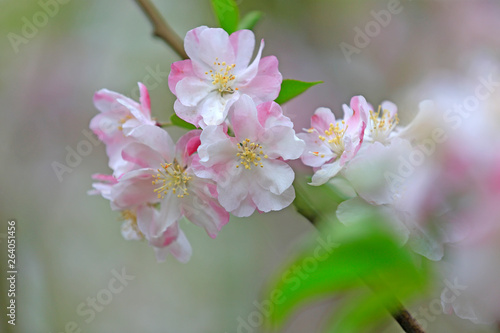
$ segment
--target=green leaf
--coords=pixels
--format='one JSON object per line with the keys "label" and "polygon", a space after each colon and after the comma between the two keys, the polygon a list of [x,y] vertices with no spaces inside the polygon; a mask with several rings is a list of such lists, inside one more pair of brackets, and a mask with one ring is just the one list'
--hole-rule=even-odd
{"label": "green leaf", "polygon": [[211,0],[214,11],[217,19],[221,28],[223,28],[228,34],[232,34],[234,32],[238,29],[239,19],[239,10],[237,5],[234,0]]}
{"label": "green leaf", "polygon": [[[393,234],[383,227],[385,223],[375,213],[370,216],[363,216],[359,222],[347,227],[335,223],[325,224],[321,230],[322,234],[313,245],[302,251],[291,264],[286,266],[277,277],[271,287],[271,294],[279,294],[282,302],[274,302],[270,318],[272,324],[281,325],[295,310],[309,302],[347,292],[361,292],[362,297],[349,307],[344,307],[340,313],[336,315],[332,332],[355,332],[359,328],[365,328],[388,315],[386,308],[392,311],[398,307],[400,302],[422,291],[426,287],[427,278],[414,264],[413,257],[409,250],[400,247]],[[333,244],[339,245],[325,250],[324,244]]]}
{"label": "green leaf", "polygon": [[196,126],[185,121],[180,118],[174,113],[170,118],[171,123],[176,126],[182,128],[190,130],[195,129],[196,129]]}
{"label": "green leaf", "polygon": [[282,83],[281,88],[279,95],[275,101],[275,102],[279,104],[283,104],[305,92],[308,89],[313,86],[318,84],[323,83],[323,81],[309,82],[298,81],[298,80],[285,79]]}
{"label": "green leaf", "polygon": [[259,11],[252,11],[244,16],[238,26],[238,30],[245,29],[253,30],[253,29],[258,22],[262,17],[263,13]]}
{"label": "green leaf", "polygon": [[307,184],[310,182],[310,177],[308,177],[297,175],[294,184],[296,195],[296,197],[293,203],[297,211],[311,222],[316,225],[320,224],[321,222],[334,216],[338,205],[349,198],[344,195],[337,187],[330,182],[320,186],[311,186]]}

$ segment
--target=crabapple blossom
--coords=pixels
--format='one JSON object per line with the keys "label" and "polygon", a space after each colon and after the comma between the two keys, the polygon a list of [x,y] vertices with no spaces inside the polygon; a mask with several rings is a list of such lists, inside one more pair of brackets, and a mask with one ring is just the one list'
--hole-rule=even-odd
{"label": "crabapple blossom", "polygon": [[371,107],[369,111],[368,118],[368,124],[367,129],[365,132],[365,141],[387,143],[390,138],[394,136],[395,132],[394,131],[399,122],[397,111],[397,106],[393,103],[389,101],[384,101],[378,108],[376,113]]}
{"label": "crabapple blossom", "polygon": [[186,52],[190,59],[176,62],[172,64],[168,80],[169,88],[177,98],[174,107],[176,114],[181,118],[190,123],[203,128],[209,125],[219,125],[224,121],[232,104],[244,94],[249,95],[258,104],[276,99],[281,87],[282,77],[278,69],[278,61],[276,57],[272,56],[261,58],[264,43],[262,39],[257,56],[250,64],[255,45],[255,38],[253,32],[249,30],[241,30],[229,35],[222,29],[202,26],[187,32],[184,43]]}
{"label": "crabapple blossom", "polygon": [[[192,252],[191,246],[184,233],[180,228],[178,221],[168,227],[164,232],[158,232],[158,228],[163,224],[159,220],[161,217],[160,211],[149,205],[141,205],[136,208],[135,213],[129,211],[129,220],[124,222],[122,226],[122,233],[125,237],[128,233],[132,235],[134,233],[139,237],[145,237],[150,245],[154,248],[157,260],[161,262],[165,261],[166,256],[170,253],[179,261],[185,263],[190,259]],[[129,230],[127,222],[129,222],[133,230]],[[124,217],[126,216],[122,213]]]}
{"label": "crabapple blossom", "polygon": [[[185,235],[179,227],[177,222],[170,226],[162,233],[158,233],[156,229],[162,224],[159,222],[160,214],[158,210],[151,205],[147,204],[127,209],[121,210],[121,220],[123,220],[121,231],[123,237],[127,240],[142,240],[146,239],[153,248],[154,248],[157,260],[161,262],[165,260],[167,254],[171,253],[175,258],[181,262],[186,262],[190,259],[192,251],[191,247]],[[93,184],[94,190],[89,191],[89,195],[101,195],[104,199],[112,200],[112,188],[119,182],[116,178],[110,175],[95,174],[92,178],[99,181]]]}
{"label": "crabapple blossom", "polygon": [[160,203],[159,216],[155,218],[156,224],[150,238],[160,237],[168,228],[176,223],[181,217],[185,217],[194,224],[205,228],[210,237],[215,238],[218,232],[229,221],[229,214],[218,204],[216,186],[212,181],[200,178],[195,175],[191,167],[191,162],[200,142],[199,137],[201,130],[190,131],[180,138],[175,146],[167,132],[155,126],[142,126],[134,130],[131,136],[137,140],[123,148],[122,155],[125,161],[133,165],[132,170],[123,175],[112,188],[110,195],[112,208],[116,210],[128,209],[143,205]]}
{"label": "crabapple blossom", "polygon": [[267,102],[256,106],[249,96],[243,95],[233,106],[230,112],[230,121],[235,137],[228,136],[226,126],[209,126],[204,129],[200,137],[201,144],[198,150],[198,155],[193,164],[196,175],[214,180],[217,184],[217,191],[219,195],[219,201],[224,208],[236,216],[249,216],[257,209],[262,212],[276,211],[288,207],[295,197],[295,193],[292,183],[294,179],[294,173],[292,169],[285,161],[299,158],[304,150],[304,142],[297,137],[293,128],[293,124],[288,117],[284,116],[280,106],[273,102]]}
{"label": "crabapple blossom", "polygon": [[113,171],[113,175],[118,177],[127,171],[125,166],[127,163],[122,159],[121,152],[124,146],[135,140],[128,135],[136,128],[143,125],[153,125],[156,123],[151,117],[150,100],[148,90],[142,83],[138,83],[140,92],[140,103],[118,93],[103,89],[94,94],[94,105],[101,113],[95,116],[90,123],[90,128],[106,146],[106,151],[109,158],[109,166]]}
{"label": "crabapple blossom", "polygon": [[301,158],[303,163],[316,169],[310,184],[316,186],[323,184],[336,175],[358,152],[363,142],[365,129],[367,125],[367,113],[370,108],[363,96],[356,96],[351,99],[350,107],[343,105],[344,115],[343,120],[336,120],[335,116],[331,110],[327,108],[321,108],[317,109],[311,119],[311,127],[304,132],[297,135],[306,142],[306,148]]}

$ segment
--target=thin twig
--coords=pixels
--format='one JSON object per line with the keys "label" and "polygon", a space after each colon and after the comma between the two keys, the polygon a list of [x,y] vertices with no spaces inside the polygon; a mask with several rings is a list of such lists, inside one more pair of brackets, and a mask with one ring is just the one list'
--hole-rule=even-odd
{"label": "thin twig", "polygon": [[156,126],[161,127],[166,127],[173,126],[173,123],[171,122],[158,122],[157,120],[156,125]]}
{"label": "thin twig", "polygon": [[[393,303],[397,305],[397,311],[388,311],[391,315],[397,322],[405,333],[425,333],[418,323],[397,299],[393,299]],[[317,228],[318,217],[315,212],[309,212],[297,211],[302,215],[314,226]],[[373,288],[367,280],[362,279],[369,288]],[[309,201],[309,198],[303,195],[302,200]],[[295,186],[301,186],[297,183],[294,183]],[[302,192],[301,190],[296,192]],[[500,329],[500,323],[499,326]]]}
{"label": "thin twig", "polygon": [[410,333],[425,333],[418,323],[411,315],[406,309],[402,308],[397,312],[391,314],[394,318],[399,324],[403,329],[405,332]]}
{"label": "thin twig", "polygon": [[149,0],[135,0],[136,2],[141,8],[146,16],[148,17],[152,24],[154,29],[153,31],[153,35],[160,38],[166,42],[182,59],[189,59],[184,49],[182,40],[173,30],[166,22],[152,2]]}

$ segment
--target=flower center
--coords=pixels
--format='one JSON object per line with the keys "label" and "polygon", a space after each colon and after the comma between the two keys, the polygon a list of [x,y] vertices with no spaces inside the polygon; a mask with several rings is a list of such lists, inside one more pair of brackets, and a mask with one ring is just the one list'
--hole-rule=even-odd
{"label": "flower center", "polygon": [[140,231],[138,226],[137,223],[137,217],[135,212],[131,210],[123,210],[122,212],[121,210],[121,215],[120,219],[123,221],[127,221],[129,226],[130,226],[135,233],[142,239],[144,239],[144,234]]}
{"label": "flower center", "polygon": [[[240,158],[240,162],[245,168],[250,170],[252,165],[257,166],[263,167],[261,160],[263,158],[267,159],[269,155],[265,155],[262,149],[262,146],[251,141],[247,137],[242,143],[238,143],[238,153],[235,155]],[[239,168],[239,164],[237,164],[235,168]]]}
{"label": "flower center", "polygon": [[370,111],[370,116],[371,124],[370,135],[374,141],[382,141],[386,139],[399,122],[398,114],[391,116],[389,110],[382,110],[380,105],[377,112]]}
{"label": "flower center", "polygon": [[233,83],[236,78],[231,72],[235,68],[236,64],[227,65],[226,62],[219,62],[217,57],[216,60],[213,64],[214,64],[214,70],[210,70],[209,72],[205,72],[206,75],[210,75],[211,80],[212,78],[212,83],[217,91],[221,94],[221,98],[225,93],[233,94],[238,88],[232,88]]}
{"label": "flower center", "polygon": [[133,118],[132,115],[129,114],[119,120],[118,122],[119,124],[118,128],[121,132],[123,129],[123,127],[122,127],[124,123]]}
{"label": "flower center", "polygon": [[158,174],[153,176],[154,180],[152,182],[153,185],[160,185],[154,191],[158,196],[159,199],[163,199],[167,193],[171,190],[179,198],[189,195],[187,187],[188,182],[193,178],[188,176],[186,171],[178,164],[174,162],[175,163],[169,163],[161,164],[162,168],[158,169],[157,168]]}
{"label": "flower center", "polygon": [[325,136],[319,135],[319,139],[323,141],[328,143],[332,151],[338,156],[342,154],[345,150],[344,139],[345,133],[348,127],[345,125],[345,121],[343,120],[340,122],[335,123],[337,124],[330,123],[329,128],[324,131]]}

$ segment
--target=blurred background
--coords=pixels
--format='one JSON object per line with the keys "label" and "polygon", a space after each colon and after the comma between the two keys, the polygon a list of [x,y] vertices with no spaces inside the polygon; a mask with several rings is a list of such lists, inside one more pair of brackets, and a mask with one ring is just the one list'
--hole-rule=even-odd
{"label": "blurred background", "polygon": [[[265,297],[263,290],[269,277],[294,251],[303,240],[314,236],[315,229],[290,207],[284,211],[243,219],[233,218],[214,241],[203,230],[187,223],[182,226],[193,246],[194,253],[190,263],[180,264],[171,257],[159,265],[147,243],[126,241],[121,238],[119,216],[110,210],[107,200],[85,194],[91,187],[91,174],[109,172],[104,145],[92,145],[91,151],[69,166],[66,160],[69,151],[77,149],[85,139],[90,119],[97,113],[92,104],[94,91],[106,88],[137,98],[136,82],[143,81],[150,90],[153,113],[159,120],[168,120],[175,97],[168,91],[167,78],[171,63],[179,59],[162,41],[151,37],[152,26],[133,0],[63,0],[56,1],[0,0],[0,171],[0,237],[2,277],[5,273],[7,220],[17,220],[17,326],[8,325],[2,309],[0,332],[105,332],[240,333],[265,332],[263,327],[242,328],[240,324],[259,308],[254,303]],[[308,126],[309,118],[317,107],[326,106],[338,112],[353,95],[362,94],[375,106],[387,98],[399,105],[403,125],[413,118],[420,100],[446,93],[448,87],[458,90],[469,85],[476,86],[478,77],[494,71],[498,64],[500,48],[500,2],[493,0],[417,1],[401,0],[394,14],[377,26],[376,17],[381,10],[388,10],[391,1],[305,0],[240,0],[241,11],[261,10],[266,14],[255,30],[256,38],[266,40],[265,55],[277,55],[284,78],[326,82],[287,104],[284,109],[299,129]],[[155,5],[181,37],[189,30],[200,25],[216,26],[209,0],[155,0]],[[310,306],[296,315],[282,331],[287,333],[319,332],[335,308],[333,301],[324,301]],[[491,332],[486,328],[436,311],[427,325],[427,332]],[[109,282],[124,270],[129,277],[120,292],[109,293]],[[413,311],[428,307],[435,298],[424,297],[408,307]],[[5,309],[7,302],[5,277],[1,279],[0,308]],[[402,332],[389,320],[375,332]],[[90,302],[98,296],[107,303],[93,309]],[[67,167],[59,178],[53,168],[59,163]],[[364,42],[357,34],[373,28]],[[181,136],[182,130],[171,130],[172,137]]]}

